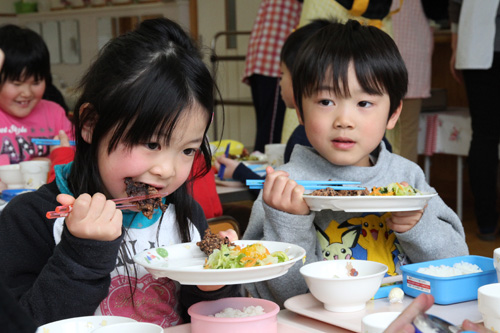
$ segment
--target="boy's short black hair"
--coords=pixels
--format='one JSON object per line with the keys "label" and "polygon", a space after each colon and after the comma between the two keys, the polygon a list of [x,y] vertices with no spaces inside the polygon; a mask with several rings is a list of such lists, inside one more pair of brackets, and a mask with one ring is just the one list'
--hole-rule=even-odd
{"label": "boy's short black hair", "polygon": [[6,80],[18,81],[34,76],[35,80],[44,80],[51,83],[50,61],[50,57],[48,49],[42,37],[34,31],[27,28],[22,28],[15,25],[9,24],[0,27],[0,47],[3,51],[5,55],[4,65],[0,73],[0,86],[4,84]]}
{"label": "boy's short black hair", "polygon": [[280,55],[280,60],[285,63],[286,67],[291,71],[297,55],[301,49],[306,40],[316,32],[333,22],[326,19],[315,19],[308,24],[298,28],[289,35],[285,41],[282,47]]}
{"label": "boy's short black hair", "polygon": [[292,80],[294,95],[299,112],[303,118],[302,98],[312,96],[319,88],[325,84],[325,80],[332,80],[332,88],[334,93],[340,96],[349,96],[347,75],[350,62],[354,64],[356,75],[360,85],[367,93],[379,95],[387,93],[390,99],[389,117],[393,114],[406,94],[408,82],[408,75],[406,67],[395,43],[392,38],[380,29],[369,26],[365,26],[354,20],[349,20],[344,24],[333,22],[316,33],[305,42],[293,66],[292,75]]}

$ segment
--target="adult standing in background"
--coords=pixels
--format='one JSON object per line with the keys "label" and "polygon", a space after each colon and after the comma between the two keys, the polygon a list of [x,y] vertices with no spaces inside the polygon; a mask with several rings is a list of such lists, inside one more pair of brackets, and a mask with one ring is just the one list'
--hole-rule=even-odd
{"label": "adult standing in background", "polygon": [[[400,123],[400,134],[399,154],[404,157],[416,163],[418,160],[418,153],[417,149],[418,143],[419,120],[422,104],[422,99],[430,97],[433,42],[433,32],[425,13],[422,5],[421,0],[405,0],[397,15],[392,16],[393,36],[408,70],[408,91],[403,101],[403,107],[399,121]],[[400,7],[400,0],[393,0],[393,9]]]}
{"label": "adult standing in background", "polygon": [[500,133],[500,109],[497,99],[500,88],[500,21],[499,6],[500,0],[466,0],[462,1],[450,0],[449,5],[449,11],[452,33],[452,55],[450,63],[450,69],[453,75],[458,82],[464,81],[468,100],[471,119],[472,137],[468,158],[469,176],[474,202],[474,211],[479,231],[478,238],[485,240],[494,241],[498,232],[497,185]]}
{"label": "adult standing in background", "polygon": [[256,123],[257,129],[254,150],[264,152],[264,146],[269,143],[280,143],[284,116],[286,107],[280,95],[280,53],[282,45],[287,37],[298,24],[302,7],[301,0],[262,0],[251,34],[246,57],[245,71],[243,81],[251,86],[252,98],[256,114]]}

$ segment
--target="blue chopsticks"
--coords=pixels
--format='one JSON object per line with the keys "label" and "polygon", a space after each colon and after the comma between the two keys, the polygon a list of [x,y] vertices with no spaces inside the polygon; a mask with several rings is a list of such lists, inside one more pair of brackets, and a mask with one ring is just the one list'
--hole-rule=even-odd
{"label": "blue chopsticks", "polygon": [[[34,138],[30,141],[34,144],[41,145],[60,145],[60,140],[46,139],[40,139]],[[70,145],[75,145],[75,141],[71,140],[70,143]]]}
{"label": "blue chopsticks", "polygon": [[[314,181],[300,180],[296,180],[297,184],[302,185],[307,190],[324,189],[322,188],[330,187],[336,190],[365,190],[365,187],[349,186],[344,185],[355,185],[360,184],[360,182],[354,181]],[[263,189],[264,180],[250,179],[246,181],[246,185],[248,185],[250,189]]]}
{"label": "blue chopsticks", "polygon": [[[221,164],[218,174],[218,178],[221,180],[225,179],[224,178],[224,174],[226,166],[223,164]],[[228,143],[226,147],[225,153],[225,157],[228,157],[230,148],[230,143]]]}

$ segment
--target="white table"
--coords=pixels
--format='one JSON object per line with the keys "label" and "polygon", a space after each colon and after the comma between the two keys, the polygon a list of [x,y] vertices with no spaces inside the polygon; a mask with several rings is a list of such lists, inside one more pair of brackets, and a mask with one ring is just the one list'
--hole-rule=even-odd
{"label": "white table", "polygon": [[[326,311],[321,303],[313,298],[310,294],[296,296],[295,308],[294,311],[286,309],[281,310],[278,314],[278,333],[297,333],[308,332],[312,333],[327,332],[340,333],[361,332],[361,318],[370,313],[389,311],[401,311],[407,307],[415,298],[405,296],[402,303],[390,304],[386,298],[371,300],[367,303],[366,309],[360,311],[347,313],[337,313]],[[477,300],[449,305],[433,305],[426,313],[433,314],[450,322],[456,325],[460,325],[464,319],[468,319],[474,322],[480,322],[482,319],[477,307]],[[187,333],[191,332],[191,324],[185,324],[174,327],[165,329],[163,333]],[[352,328],[352,330],[340,327],[343,325]],[[342,323],[339,327],[332,323]]]}

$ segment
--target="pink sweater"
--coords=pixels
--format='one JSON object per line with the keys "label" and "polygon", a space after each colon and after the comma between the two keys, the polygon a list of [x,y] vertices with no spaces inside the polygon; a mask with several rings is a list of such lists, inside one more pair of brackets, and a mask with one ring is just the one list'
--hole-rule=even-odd
{"label": "pink sweater", "polygon": [[48,157],[50,150],[49,146],[32,145],[31,138],[45,138],[52,139],[61,129],[65,131],[71,140],[73,139],[72,125],[67,117],[63,108],[57,104],[53,102],[45,100],[41,100],[27,117],[21,118],[14,117],[6,113],[0,109],[0,126],[1,152],[0,165],[9,164],[15,164],[20,162],[29,160],[35,157]]}

